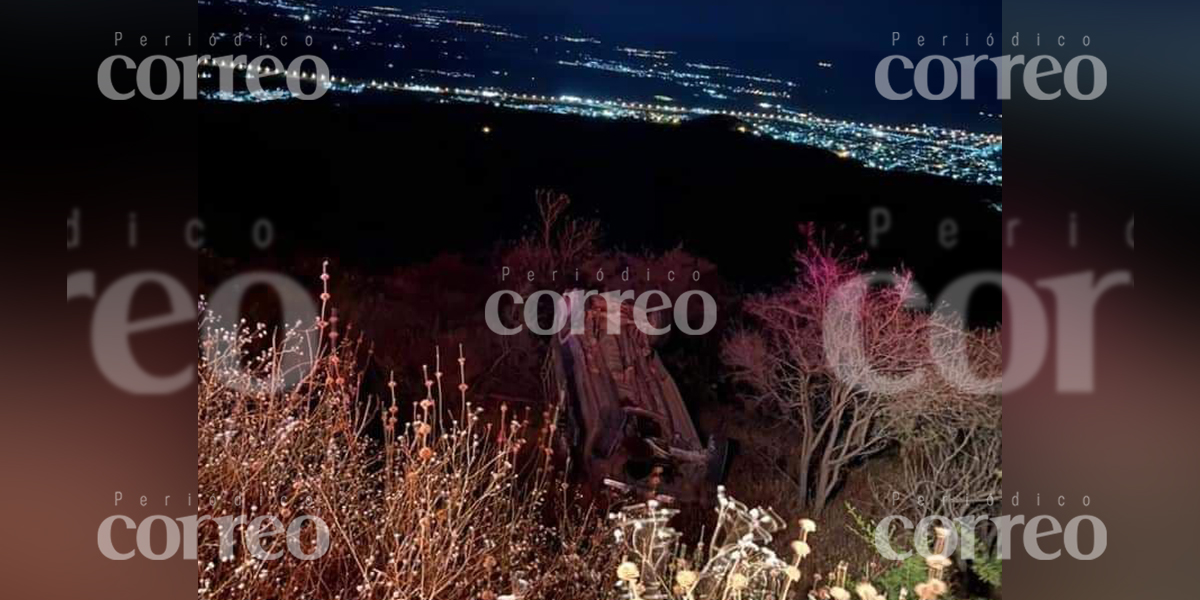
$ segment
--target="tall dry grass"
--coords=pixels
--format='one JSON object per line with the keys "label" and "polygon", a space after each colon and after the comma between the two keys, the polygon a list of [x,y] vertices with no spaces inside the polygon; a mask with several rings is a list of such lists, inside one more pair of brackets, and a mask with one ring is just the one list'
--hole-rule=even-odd
{"label": "tall dry grass", "polygon": [[[197,542],[199,599],[283,600],[592,600],[622,598],[637,600],[781,600],[801,597],[846,599],[853,584],[845,564],[826,576],[808,570],[815,523],[802,520],[784,558],[770,548],[786,525],[771,509],[751,509],[720,492],[715,528],[702,545],[687,549],[670,523],[677,511],[649,503],[632,505],[610,516],[607,524],[562,478],[556,468],[554,410],[541,415],[542,428],[505,407],[490,416],[472,402],[466,357],[460,350],[448,358],[435,348],[431,363],[416,374],[423,395],[402,398],[395,374],[380,398],[364,389],[364,365],[373,352],[362,336],[343,326],[331,304],[328,273],[322,273],[321,313],[313,324],[296,323],[278,331],[244,322],[229,323],[201,310],[197,402],[199,516],[239,518],[228,532],[211,520],[201,523]],[[328,527],[327,551],[313,561],[300,558],[321,548],[321,531],[312,520],[296,532],[254,530],[254,519],[273,515],[285,524],[302,517],[316,517]],[[932,600],[946,593],[940,563],[915,595]],[[862,600],[886,598],[865,582],[854,589]],[[232,554],[222,555],[222,539],[234,541]],[[261,554],[251,550],[254,539],[260,541]]]}
{"label": "tall dry grass", "polygon": [[263,553],[285,552],[276,560],[257,559],[247,545],[258,533],[245,523],[228,533],[237,544],[232,559],[221,560],[221,528],[209,521],[199,529],[198,594],[200,598],[277,599],[398,599],[599,598],[611,586],[610,549],[602,524],[589,509],[579,509],[553,467],[552,426],[531,432],[527,419],[504,410],[493,423],[471,401],[465,356],[443,360],[439,352],[420,376],[426,394],[417,398],[399,398],[394,376],[383,399],[363,392],[363,361],[371,353],[360,337],[348,336],[331,308],[327,273],[318,323],[297,324],[277,334],[260,325],[222,324],[218,315],[206,314],[201,323],[198,398],[199,515],[240,517],[249,522],[269,514],[285,523],[302,516],[319,517],[329,528],[328,552],[316,560],[302,560],[286,550],[289,541],[307,555],[318,549],[318,527],[310,521],[296,536],[274,535],[261,540]]}

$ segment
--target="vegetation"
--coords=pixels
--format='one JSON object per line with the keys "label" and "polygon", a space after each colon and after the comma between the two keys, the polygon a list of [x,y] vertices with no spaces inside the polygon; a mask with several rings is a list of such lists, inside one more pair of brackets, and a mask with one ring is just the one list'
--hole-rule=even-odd
{"label": "vegetation", "polygon": [[[790,598],[938,598],[958,591],[967,572],[998,588],[999,562],[981,560],[956,566],[941,554],[881,567],[842,555],[840,527],[819,535],[814,520],[782,517],[770,508],[751,509],[719,489],[715,517],[684,533],[673,528],[679,511],[642,498],[604,518],[594,499],[569,483],[567,458],[556,452],[556,402],[517,408],[474,400],[472,377],[502,376],[512,365],[490,355],[476,365],[462,346],[448,356],[437,348],[419,372],[386,375],[383,394],[366,382],[374,351],[364,336],[339,321],[327,272],[322,273],[321,311],[314,323],[293,324],[278,331],[205,314],[199,323],[198,446],[199,514],[242,518],[230,533],[207,521],[199,527],[198,595],[202,598],[492,600],[555,598],[657,600],[784,600]],[[877,509],[894,515],[974,509],[999,488],[1000,432],[998,393],[972,393],[970,386],[999,370],[999,333],[985,330],[951,338],[958,324],[927,312],[909,310],[911,274],[899,273],[890,286],[850,288],[860,263],[813,242],[797,254],[801,276],[791,287],[744,301],[744,322],[725,339],[720,353],[740,411],[786,430],[792,443],[778,445],[769,468],[750,477],[774,506],[788,506],[825,519],[839,492],[868,459],[885,456],[900,466],[871,481]],[[507,251],[555,271],[566,267],[556,256],[629,264],[595,250],[598,227],[564,218],[566,199],[548,195],[539,201],[544,227]],[[315,516],[328,526],[329,550],[317,560],[301,560],[289,552],[267,561],[244,549],[263,533],[248,523],[265,514],[286,521]],[[275,553],[293,544],[309,552],[320,546],[320,530],[312,525],[261,540],[264,553]],[[882,393],[872,377],[883,371],[891,380],[934,370],[945,375],[896,393]],[[857,292],[854,312],[829,320],[821,311],[845,289]],[[968,374],[941,368],[962,349],[973,370]],[[930,490],[946,490],[962,501],[929,507]],[[221,559],[222,535],[236,539],[238,551]],[[864,355],[843,344],[827,350],[837,340],[863,340]],[[852,509],[859,535],[871,523]],[[688,260],[679,252],[652,261]],[[819,561],[813,549],[836,549]],[[930,339],[961,343],[931,346]]]}
{"label": "vegetation", "polygon": [[[470,399],[465,356],[448,365],[436,362],[422,374],[425,396],[407,401],[393,395],[384,401],[362,396],[360,361],[368,352],[361,339],[344,339],[337,320],[324,309],[311,345],[313,330],[293,328],[276,344],[265,328],[222,329],[209,321],[203,322],[198,399],[200,514],[279,517],[285,522],[301,515],[317,516],[330,527],[330,550],[318,560],[302,561],[288,553],[276,560],[259,560],[242,551],[229,561],[220,560],[220,532],[214,523],[200,527],[199,596],[205,598],[494,599],[498,598],[595,597],[611,585],[602,520],[586,509],[579,512],[551,466],[550,428],[530,432],[527,419],[502,409],[495,424]],[[314,553],[316,529],[308,526],[293,541],[280,536],[263,541],[266,553],[278,551],[291,541]],[[243,549],[254,532],[242,524],[233,535]],[[264,345],[247,368],[236,357]],[[283,385],[298,368],[306,373],[293,384]]]}
{"label": "vegetation", "polygon": [[[805,248],[795,254],[800,274],[796,282],[780,291],[749,298],[743,307],[752,324],[729,336],[722,355],[744,400],[768,419],[784,423],[794,431],[794,440],[777,458],[796,485],[800,498],[821,515],[853,465],[885,450],[904,436],[926,439],[930,435],[954,435],[968,422],[974,431],[990,427],[999,419],[999,387],[980,382],[998,381],[1000,358],[998,332],[961,333],[957,320],[942,315],[909,309],[915,299],[912,274],[902,271],[887,278],[889,285],[871,286],[859,269],[863,257],[845,257],[810,234]],[[957,470],[933,480],[929,495],[960,492]],[[999,470],[999,452],[985,457],[983,482],[967,481],[973,489],[991,483],[987,476]],[[965,351],[969,368],[950,371],[960,349]],[[935,471],[962,453],[933,459]],[[930,452],[942,449],[939,439],[922,447]],[[929,454],[919,454],[915,460],[922,465]]]}

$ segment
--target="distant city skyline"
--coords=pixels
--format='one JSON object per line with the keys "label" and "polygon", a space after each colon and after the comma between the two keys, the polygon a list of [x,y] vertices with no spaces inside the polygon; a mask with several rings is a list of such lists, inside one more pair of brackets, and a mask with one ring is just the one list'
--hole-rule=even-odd
{"label": "distant city skyline", "polygon": [[869,51],[881,49],[888,45],[891,32],[897,31],[930,37],[944,35],[960,38],[963,33],[1000,33],[1002,22],[1002,6],[998,0],[951,3],[942,2],[934,6],[899,7],[895,2],[884,0],[860,0],[853,2],[816,2],[808,0],[603,0],[400,0],[318,0],[320,4],[347,6],[375,6],[460,8],[490,15],[540,19],[545,26],[556,29],[576,28],[598,34],[681,41],[706,39],[773,44],[784,47],[802,44]]}
{"label": "distant city skyline", "polygon": [[[410,10],[422,7],[463,10],[541,34],[576,34],[600,36],[610,43],[640,45],[651,49],[674,50],[700,61],[724,60],[741,68],[805,83],[805,107],[829,114],[897,123],[921,121],[999,131],[999,123],[967,120],[978,113],[1001,113],[1001,102],[992,94],[979,93],[978,100],[965,101],[953,98],[935,103],[919,101],[891,102],[880,97],[873,85],[873,69],[881,59],[902,49],[909,57],[937,53],[958,56],[970,53],[989,54],[983,41],[989,33],[999,36],[1002,31],[1002,6],[997,0],[897,7],[895,2],[868,0],[850,3],[767,0],[608,0],[603,2],[575,0],[313,0],[327,6],[391,6]],[[949,36],[947,49],[934,51],[932,44],[919,50],[914,41],[922,35],[929,39]],[[836,70],[833,74],[816,71],[819,61],[832,61]],[[892,32],[900,32],[907,43],[895,48],[891,45]],[[981,92],[993,83],[987,78],[980,78]],[[972,48],[962,46],[967,33],[974,40]]]}
{"label": "distant city skyline", "polygon": [[[314,49],[333,72],[331,93],[399,93],[594,118],[633,119],[672,124],[719,113],[745,121],[740,132],[820,148],[875,169],[923,172],[974,183],[1002,185],[1001,113],[986,103],[916,101],[890,104],[875,91],[872,68],[854,64],[844,66],[824,55],[806,61],[808,75],[792,78],[748,64],[741,54],[708,58],[665,45],[630,42],[572,30],[539,30],[545,23],[520,25],[461,9],[342,6],[298,0],[210,0],[200,11],[215,26],[231,27],[220,35],[278,30],[299,31],[314,38]],[[206,98],[225,101],[288,100],[288,93],[253,94],[208,90]],[[288,78],[314,79],[315,74],[287,73]],[[267,79],[279,73],[255,73]]]}

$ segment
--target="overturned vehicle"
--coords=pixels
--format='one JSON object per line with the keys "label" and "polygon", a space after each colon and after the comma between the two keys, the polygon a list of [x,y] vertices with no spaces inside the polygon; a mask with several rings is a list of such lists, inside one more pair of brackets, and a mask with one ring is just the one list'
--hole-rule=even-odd
{"label": "overturned vehicle", "polygon": [[583,312],[560,330],[551,343],[548,391],[563,402],[559,412],[560,441],[575,466],[588,480],[593,490],[608,489],[624,494],[671,502],[692,503],[705,501],[725,474],[728,458],[728,443],[714,438],[703,444],[677,386],[653,348],[657,336],[649,336],[636,325],[635,317],[646,323],[655,320],[629,301],[610,312],[605,296],[570,293],[563,296],[556,314],[565,316]]}

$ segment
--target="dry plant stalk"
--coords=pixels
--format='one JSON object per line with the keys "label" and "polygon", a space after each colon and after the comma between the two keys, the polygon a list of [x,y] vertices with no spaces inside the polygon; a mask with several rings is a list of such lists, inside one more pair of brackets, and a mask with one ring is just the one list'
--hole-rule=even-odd
{"label": "dry plant stalk", "polygon": [[[811,536],[817,531],[817,523],[808,519],[799,520],[799,537],[790,543],[791,560],[784,561],[769,548],[774,536],[788,527],[771,509],[751,508],[729,497],[723,487],[718,489],[717,523],[710,540],[691,549],[680,542],[682,535],[668,524],[679,512],[652,501],[628,507],[609,517],[615,523],[614,536],[623,558],[616,568],[617,594],[623,600],[786,600],[804,597],[814,600],[848,600],[852,599],[850,565],[843,561],[829,575],[813,574],[807,577],[800,568],[813,553]],[[949,592],[944,576],[951,563],[944,555],[950,532],[939,528],[934,553],[928,559],[929,579],[912,590],[920,600],[936,600]],[[855,584],[853,594],[864,600],[888,600],[886,595],[865,580]],[[898,590],[898,598],[906,600],[910,590]]]}
{"label": "dry plant stalk", "polygon": [[[256,517],[271,514],[286,523],[303,515],[318,517],[330,528],[329,551],[318,560],[302,561],[286,551],[278,560],[259,560],[244,549],[252,534],[243,524],[231,533],[238,542],[234,560],[220,560],[220,532],[212,522],[199,527],[198,598],[242,599],[332,598],[438,600],[559,597],[557,590],[573,590],[575,598],[602,598],[604,574],[592,566],[609,562],[597,522],[589,511],[558,510],[559,519],[548,518],[551,503],[570,504],[569,492],[552,469],[551,431],[529,432],[528,420],[503,411],[498,425],[485,423],[483,411],[470,401],[465,357],[459,354],[448,376],[440,357],[423,374],[425,397],[409,401],[397,397],[394,376],[386,403],[363,395],[360,363],[366,351],[361,335],[354,339],[342,332],[330,304],[329,275],[325,272],[321,314],[314,325],[289,327],[277,336],[262,326],[250,328],[244,322],[222,328],[211,313],[201,319],[198,396],[198,453],[199,515]],[[283,550],[290,541],[311,553],[315,547],[316,527],[306,527],[296,536],[264,537],[261,545],[267,554]]]}
{"label": "dry plant stalk", "polygon": [[624,557],[617,569],[618,591],[622,597],[631,600],[777,600],[786,598],[803,578],[799,565],[810,555],[809,536],[816,531],[816,524],[809,520],[800,520],[800,536],[791,545],[793,556],[791,561],[782,560],[770,547],[775,535],[788,527],[772,509],[750,508],[727,495],[723,487],[718,489],[717,523],[710,538],[693,549],[681,544],[681,534],[668,523],[678,512],[653,501],[629,507],[610,517],[615,523],[614,536]]}

